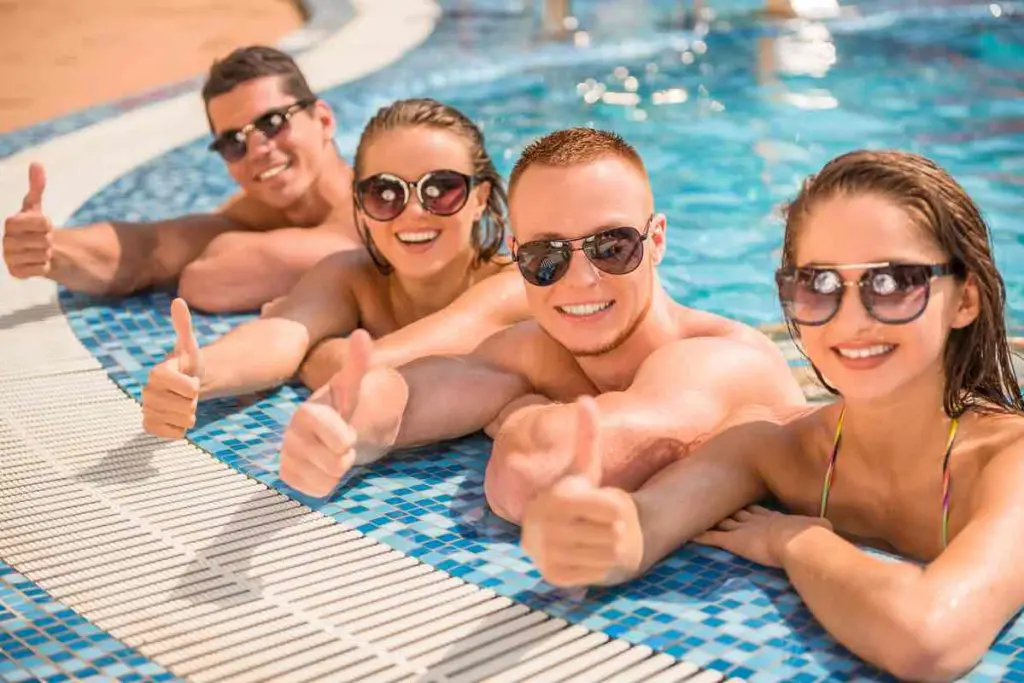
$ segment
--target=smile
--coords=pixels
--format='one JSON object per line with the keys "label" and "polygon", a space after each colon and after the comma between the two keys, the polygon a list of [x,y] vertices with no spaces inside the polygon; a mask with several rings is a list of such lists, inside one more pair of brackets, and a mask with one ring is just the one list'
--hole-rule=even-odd
{"label": "smile", "polygon": [[860,348],[844,348],[836,347],[835,351],[845,358],[854,359],[860,359],[874,357],[889,353],[894,350],[895,346],[882,344],[873,346]]}
{"label": "smile", "polygon": [[614,303],[608,300],[607,302],[580,304],[559,306],[555,307],[561,312],[567,315],[575,317],[584,317],[592,315],[607,309]]}

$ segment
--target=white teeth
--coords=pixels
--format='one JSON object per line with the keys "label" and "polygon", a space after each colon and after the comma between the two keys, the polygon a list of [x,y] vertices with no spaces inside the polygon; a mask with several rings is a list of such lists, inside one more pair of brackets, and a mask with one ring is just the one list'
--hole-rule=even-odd
{"label": "white teeth", "polygon": [[429,231],[407,232],[395,233],[398,240],[404,243],[423,243],[431,241],[439,235],[439,231],[435,230]]}
{"label": "white teeth", "polygon": [[857,359],[872,357],[882,355],[893,350],[894,346],[890,345],[878,345],[874,346],[854,349],[838,348],[836,349],[844,358]]}
{"label": "white teeth", "polygon": [[558,306],[559,310],[571,316],[585,316],[592,315],[609,307],[612,302],[604,302],[600,303],[592,303],[586,304]]}
{"label": "white teeth", "polygon": [[289,164],[285,163],[271,168],[264,171],[257,175],[257,180],[264,181],[274,177],[288,168]]}

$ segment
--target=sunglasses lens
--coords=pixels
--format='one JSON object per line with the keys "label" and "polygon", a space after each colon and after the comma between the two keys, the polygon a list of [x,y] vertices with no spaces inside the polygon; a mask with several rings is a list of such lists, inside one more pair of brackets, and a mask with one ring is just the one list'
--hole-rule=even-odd
{"label": "sunglasses lens", "polygon": [[929,294],[930,272],[925,268],[914,265],[895,265],[874,269],[866,273],[866,280],[860,289],[865,307],[880,322],[894,324],[909,322],[919,316],[927,305]]}
{"label": "sunglasses lens", "polygon": [[776,276],[780,300],[786,316],[796,323],[806,325],[820,325],[832,318],[838,309],[843,293],[842,280],[835,271],[821,271],[813,269],[799,269],[781,272]]}
{"label": "sunglasses lens", "polygon": [[375,220],[384,221],[394,220],[404,209],[407,199],[407,189],[404,183],[397,179],[386,175],[376,175],[361,181],[357,185],[357,191],[360,205],[367,214]]}
{"label": "sunglasses lens", "polygon": [[212,146],[227,162],[236,162],[241,160],[246,155],[247,149],[246,141],[237,134],[218,137]]}
{"label": "sunglasses lens", "polygon": [[447,216],[455,214],[465,206],[469,191],[469,179],[464,175],[450,171],[439,171],[430,174],[421,181],[420,187],[420,195],[424,208],[436,215]]}
{"label": "sunglasses lens", "polygon": [[533,242],[521,245],[517,255],[518,265],[521,273],[525,280],[534,286],[543,287],[551,285],[563,277],[568,270],[570,256],[571,252],[567,249],[554,246],[547,242]]}
{"label": "sunglasses lens", "polygon": [[284,113],[279,111],[274,111],[266,114],[253,122],[254,127],[258,130],[268,139],[272,138],[279,134],[287,124],[288,120]]}
{"label": "sunglasses lens", "polygon": [[643,257],[643,237],[636,229],[628,227],[607,230],[596,234],[584,242],[582,249],[590,261],[598,268],[607,274],[620,275],[629,273],[638,267]]}

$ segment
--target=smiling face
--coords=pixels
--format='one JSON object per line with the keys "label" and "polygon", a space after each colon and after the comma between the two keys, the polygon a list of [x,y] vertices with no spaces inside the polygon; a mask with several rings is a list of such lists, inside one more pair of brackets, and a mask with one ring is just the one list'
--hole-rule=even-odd
{"label": "smiling face", "polygon": [[[326,161],[334,154],[331,143],[335,124],[333,114],[325,103],[318,101],[313,106],[295,113],[276,136],[268,140],[260,131],[254,131],[247,137],[247,152],[241,160],[226,163],[229,173],[247,194],[272,207],[283,210],[293,206],[304,198],[319,177]],[[282,77],[270,76],[244,82],[225,93],[212,98],[206,107],[215,136],[227,130],[238,130],[272,110],[285,108],[296,102],[296,98],[281,89]]]}
{"label": "smiling face", "polygon": [[[455,261],[474,254],[472,235],[475,221],[480,219],[486,209],[490,186],[485,182],[471,187],[461,208],[447,216],[429,212],[422,206],[415,189],[407,188],[409,198],[401,212],[392,220],[376,220],[362,205],[358,210],[360,221],[365,223],[377,248],[399,276],[418,279],[436,276]],[[358,181],[385,174],[411,183],[419,182],[426,174],[444,170],[474,176],[471,142],[453,131],[419,125],[402,127],[378,132],[363,149],[359,160]],[[443,214],[455,209],[462,200],[461,183],[456,176],[436,174],[420,188],[426,201],[436,201],[435,207]],[[379,200],[389,203],[402,200],[392,178],[389,184],[378,183],[371,191],[379,193]],[[370,197],[360,200],[369,205]]]}
{"label": "smiling face", "polygon": [[[608,155],[589,162],[565,166],[534,164],[525,169],[517,181],[510,202],[510,215],[516,247],[537,240],[576,240],[610,228],[633,227],[642,233],[653,212],[653,199],[646,175],[633,164],[617,156]],[[634,271],[621,275],[612,275],[598,269],[580,250],[580,241],[574,241],[567,272],[554,283],[543,287],[525,282],[528,302],[535,319],[550,335],[577,356],[599,355],[617,348],[631,335],[643,319],[652,300],[655,266],[663,254],[665,225],[663,216],[655,216],[650,225],[647,239],[642,243],[643,257]]]}
{"label": "smiling face", "polygon": [[[830,321],[820,326],[799,326],[800,339],[810,359],[829,382],[848,400],[872,400],[892,394],[929,376],[943,377],[943,355],[950,330],[970,324],[978,316],[977,297],[972,281],[963,282],[949,275],[930,279],[930,295],[922,315],[906,324],[883,324],[869,315],[855,286],[847,286],[838,311]],[[909,212],[879,194],[838,194],[818,202],[800,223],[796,237],[794,263],[798,268],[888,262],[919,264],[945,264],[951,260],[928,233],[913,221]],[[844,281],[856,283],[864,272],[863,266],[840,270]]]}

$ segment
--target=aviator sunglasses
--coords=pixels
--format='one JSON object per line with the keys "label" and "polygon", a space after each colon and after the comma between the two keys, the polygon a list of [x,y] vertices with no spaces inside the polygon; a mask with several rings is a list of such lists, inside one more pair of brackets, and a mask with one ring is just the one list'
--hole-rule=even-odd
{"label": "aviator sunglasses", "polygon": [[[535,286],[542,287],[553,285],[566,275],[573,251],[582,251],[590,262],[602,272],[613,275],[625,275],[636,269],[643,259],[643,243],[647,239],[654,214],[647,221],[642,233],[633,227],[618,227],[606,229],[585,237],[566,240],[537,240],[524,243],[513,249],[512,257],[517,263],[524,280]],[[577,242],[582,242],[578,248],[572,245]]]}
{"label": "aviator sunglasses", "polygon": [[[792,267],[780,269],[775,275],[781,304],[787,317],[798,325],[819,326],[829,322],[839,311],[847,286],[857,286],[861,302],[870,316],[884,324],[898,325],[912,322],[924,313],[930,297],[930,285],[932,278],[950,275],[963,276],[963,267],[956,264],[915,264],[881,262],[877,263],[850,264],[827,267]],[[839,270],[865,269],[860,278],[854,282],[844,280]]]}
{"label": "aviator sunglasses", "polygon": [[360,208],[373,219],[380,221],[390,221],[396,219],[405,209],[412,195],[416,196],[421,206],[430,213],[440,216],[450,216],[460,211],[466,204],[471,190],[478,180],[475,176],[471,176],[448,169],[427,172],[416,181],[409,181],[389,173],[378,173],[355,183],[355,195]]}
{"label": "aviator sunglasses", "polygon": [[244,158],[247,152],[247,141],[250,134],[256,130],[260,131],[265,138],[269,140],[277,136],[287,125],[289,121],[296,113],[313,105],[316,99],[302,99],[286,107],[269,110],[241,128],[222,132],[210,143],[208,150],[217,152],[228,162],[237,162]]}

